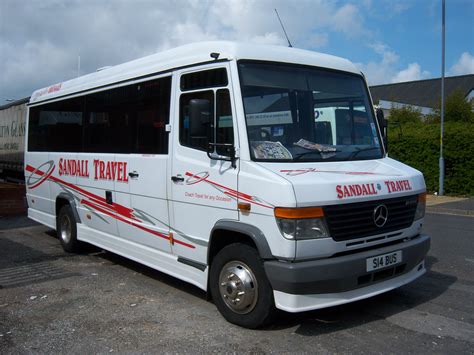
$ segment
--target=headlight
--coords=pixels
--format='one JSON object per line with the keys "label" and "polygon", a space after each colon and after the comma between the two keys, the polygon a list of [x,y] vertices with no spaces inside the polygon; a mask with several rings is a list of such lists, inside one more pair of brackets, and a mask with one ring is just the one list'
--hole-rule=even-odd
{"label": "headlight", "polygon": [[423,193],[418,195],[417,207],[416,210],[414,220],[417,220],[423,218],[425,214],[426,202],[426,193]]}
{"label": "headlight", "polygon": [[275,216],[280,230],[282,234],[286,239],[301,240],[327,238],[330,236],[324,218],[322,208],[316,207],[312,207],[308,208],[275,208]]}

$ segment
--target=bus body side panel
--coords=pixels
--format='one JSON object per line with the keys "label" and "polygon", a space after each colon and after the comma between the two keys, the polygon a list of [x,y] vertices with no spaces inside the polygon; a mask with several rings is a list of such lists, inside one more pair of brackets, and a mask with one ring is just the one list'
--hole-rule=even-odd
{"label": "bus body side panel", "polygon": [[49,153],[45,152],[27,152],[25,154],[25,173],[26,195],[28,206],[28,216],[32,219],[38,222],[46,225],[52,228],[56,228],[55,217],[55,213],[53,199],[51,198],[50,187],[51,182],[48,178],[56,169],[54,162],[49,160]]}
{"label": "bus body side panel", "polygon": [[[78,200],[74,192],[73,187],[77,186],[77,157],[77,153],[63,153],[51,152],[49,155],[49,159],[54,165],[55,169],[49,180],[52,206],[52,213],[56,216],[56,200],[59,194],[66,194],[74,198],[74,200]],[[73,164],[75,168],[72,168]],[[73,171],[68,169],[73,169]]]}
{"label": "bus body side panel", "polygon": [[116,154],[116,163],[126,168],[126,182],[122,179],[115,183],[117,203],[129,208],[118,220],[118,228],[120,237],[126,240],[153,248],[171,254],[171,245],[169,239],[169,223],[167,193],[166,186],[168,178],[167,169],[168,155]]}
{"label": "bus body side panel", "polygon": [[[78,208],[81,221],[84,225],[93,229],[99,231],[112,235],[118,235],[115,207],[106,202],[107,193],[111,195],[113,201],[115,201],[115,181],[107,175],[107,167],[112,168],[112,164],[115,160],[115,154],[81,153],[77,155],[77,163],[87,165],[87,176],[81,176],[77,178],[77,184],[75,189],[72,189],[75,196],[79,199]],[[84,169],[79,175],[85,175]],[[83,239],[79,233],[78,239]]]}
{"label": "bus body side panel", "polygon": [[184,281],[192,284],[204,290],[207,290],[207,270],[202,271],[188,265],[178,262],[176,257],[167,252],[163,252],[153,248],[115,236],[92,229],[82,224],[78,224],[78,233],[81,237],[81,239],[99,247],[145,265],[156,270],[163,272]]}

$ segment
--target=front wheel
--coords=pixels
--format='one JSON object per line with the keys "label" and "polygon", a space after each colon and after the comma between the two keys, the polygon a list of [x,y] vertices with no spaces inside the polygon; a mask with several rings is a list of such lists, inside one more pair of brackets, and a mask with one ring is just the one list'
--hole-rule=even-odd
{"label": "front wheel", "polygon": [[83,247],[83,243],[77,240],[77,227],[75,219],[70,205],[64,205],[60,210],[57,217],[57,234],[62,246],[65,251],[70,253],[74,253],[82,251]]}
{"label": "front wheel", "polygon": [[262,261],[256,249],[244,244],[235,243],[225,247],[216,255],[211,266],[210,273],[210,289],[212,297],[217,308],[227,321],[246,328],[255,328],[260,327],[269,323],[273,317],[275,310],[273,295],[273,291],[264,270]]}

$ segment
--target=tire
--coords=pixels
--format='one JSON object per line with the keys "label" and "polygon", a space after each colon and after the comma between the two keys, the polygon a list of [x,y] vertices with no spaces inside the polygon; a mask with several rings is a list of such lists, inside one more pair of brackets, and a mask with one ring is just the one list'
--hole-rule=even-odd
{"label": "tire", "polygon": [[[225,319],[231,323],[244,327],[254,329],[268,324],[272,320],[276,310],[274,304],[273,291],[264,270],[262,261],[256,249],[244,244],[237,243],[226,246],[215,256],[210,269],[210,289],[211,295],[216,306]],[[238,294],[243,291],[245,294]]]}
{"label": "tire", "polygon": [[56,228],[58,239],[59,239],[63,249],[67,252],[71,253],[75,253],[80,252],[83,248],[83,244],[77,240],[77,225],[70,205],[64,205],[60,210],[56,222],[57,228]]}

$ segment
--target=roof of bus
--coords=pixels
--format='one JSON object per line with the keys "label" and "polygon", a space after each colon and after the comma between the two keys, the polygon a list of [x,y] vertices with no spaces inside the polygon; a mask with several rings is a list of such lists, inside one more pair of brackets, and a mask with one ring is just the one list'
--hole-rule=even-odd
{"label": "roof of bus", "polygon": [[237,60],[243,59],[294,63],[328,68],[355,73],[361,73],[349,60],[334,56],[301,49],[277,46],[220,41],[214,42],[199,42],[178,47],[118,65],[114,66],[73,79],[37,90],[31,95],[30,104],[52,99],[58,97],[88,90],[136,78],[170,70],[181,67],[212,61],[210,53],[219,53],[219,59]]}

